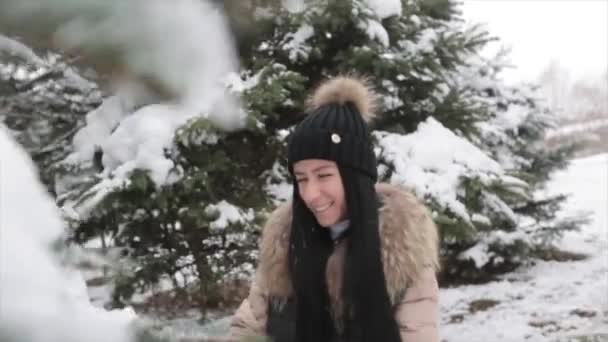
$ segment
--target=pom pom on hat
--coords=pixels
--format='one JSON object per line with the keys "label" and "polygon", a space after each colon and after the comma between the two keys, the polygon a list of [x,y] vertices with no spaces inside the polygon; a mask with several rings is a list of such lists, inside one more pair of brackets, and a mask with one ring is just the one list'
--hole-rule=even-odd
{"label": "pom pom on hat", "polygon": [[375,112],[376,108],[377,96],[371,88],[367,79],[353,76],[340,76],[330,79],[322,83],[314,92],[308,101],[308,107],[311,112],[320,107],[330,104],[344,105],[350,102],[360,114],[363,119],[366,123],[370,123],[376,116]]}

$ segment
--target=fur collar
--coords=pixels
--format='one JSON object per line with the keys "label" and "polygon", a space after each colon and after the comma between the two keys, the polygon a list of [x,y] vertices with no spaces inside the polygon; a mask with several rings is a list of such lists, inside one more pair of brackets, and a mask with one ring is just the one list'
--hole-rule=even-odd
{"label": "fur collar", "polygon": [[[382,258],[388,293],[394,304],[410,284],[418,278],[424,268],[429,267],[439,270],[438,251],[438,232],[426,207],[419,202],[413,194],[398,186],[386,184],[377,184],[376,189],[382,204],[379,215]],[[269,292],[265,295],[272,297],[285,298],[291,296],[293,289],[290,281],[287,257],[291,224],[291,203],[287,202],[279,206],[270,216],[263,230],[256,281]],[[341,267],[345,253],[343,247],[336,249],[328,261],[327,272],[330,296],[335,298],[340,293],[341,283]]]}

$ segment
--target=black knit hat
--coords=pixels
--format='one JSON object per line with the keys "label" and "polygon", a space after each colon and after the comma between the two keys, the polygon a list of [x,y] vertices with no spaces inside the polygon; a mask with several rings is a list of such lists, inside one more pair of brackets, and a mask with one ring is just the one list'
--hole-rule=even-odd
{"label": "black knit hat", "polygon": [[297,125],[288,142],[288,165],[289,171],[293,176],[293,165],[298,161],[308,159],[321,159],[334,161],[340,165],[352,168],[377,181],[377,167],[368,123],[374,116],[373,112],[375,100],[375,96],[363,80],[342,76],[330,79],[322,84],[313,94],[309,103],[310,108],[305,119]]}

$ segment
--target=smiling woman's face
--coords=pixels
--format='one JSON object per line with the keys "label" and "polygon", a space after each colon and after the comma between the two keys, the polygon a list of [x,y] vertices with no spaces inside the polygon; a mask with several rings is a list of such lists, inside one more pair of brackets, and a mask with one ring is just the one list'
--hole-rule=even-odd
{"label": "smiling woman's face", "polygon": [[347,211],[343,183],[336,163],[332,161],[317,159],[308,159],[294,163],[294,172],[300,196],[305,204],[314,215],[318,223],[325,228],[346,219]]}

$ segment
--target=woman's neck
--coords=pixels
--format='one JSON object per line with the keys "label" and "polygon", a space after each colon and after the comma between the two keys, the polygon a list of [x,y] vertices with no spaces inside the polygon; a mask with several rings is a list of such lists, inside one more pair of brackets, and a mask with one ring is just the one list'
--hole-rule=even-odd
{"label": "woman's neck", "polygon": [[331,236],[332,240],[335,240],[339,238],[342,234],[342,233],[348,229],[350,222],[349,220],[345,220],[329,226]]}

